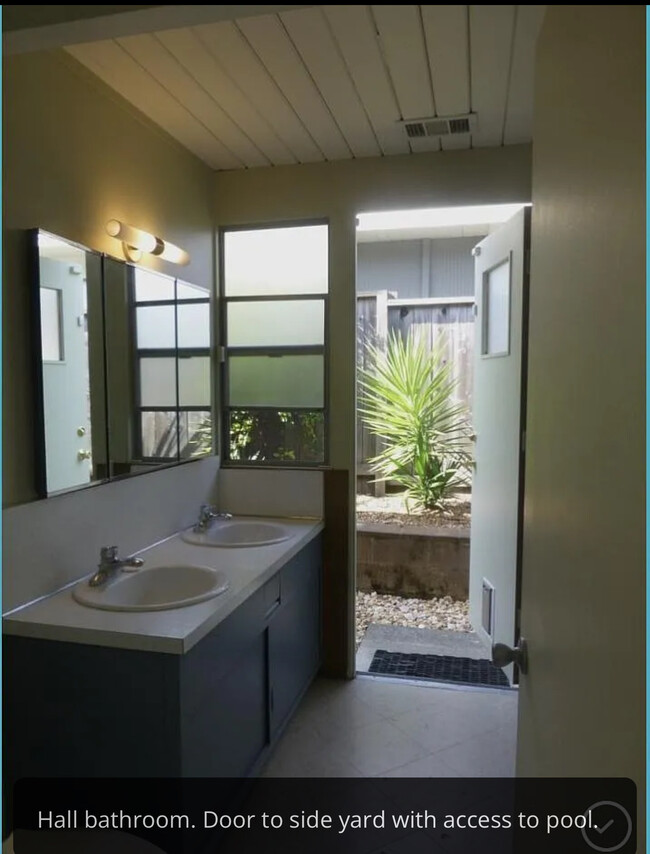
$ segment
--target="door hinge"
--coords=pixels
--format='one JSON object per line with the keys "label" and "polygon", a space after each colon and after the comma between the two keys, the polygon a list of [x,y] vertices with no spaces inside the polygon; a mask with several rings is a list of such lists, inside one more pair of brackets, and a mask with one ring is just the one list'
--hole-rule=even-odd
{"label": "door hinge", "polygon": [[521,435],[521,453],[525,455],[526,449],[527,430],[522,430]]}
{"label": "door hinge", "polygon": [[225,363],[226,359],[226,350],[225,346],[217,346],[217,359],[219,363]]}

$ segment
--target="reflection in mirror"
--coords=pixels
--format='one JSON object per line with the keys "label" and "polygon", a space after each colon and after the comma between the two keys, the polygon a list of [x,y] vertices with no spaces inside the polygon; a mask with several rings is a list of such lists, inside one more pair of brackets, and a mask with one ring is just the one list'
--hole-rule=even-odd
{"label": "reflection in mirror", "polygon": [[40,399],[37,409],[44,439],[40,444],[39,493],[48,494],[80,487],[107,477],[107,445],[105,405],[101,256],[40,230],[36,235],[39,277],[37,299],[40,310]]}
{"label": "reflection in mirror", "polygon": [[[135,472],[212,453],[210,298],[209,291],[136,266],[105,258],[105,289],[110,450],[112,476]],[[114,341],[122,341],[121,346],[113,346]]]}
{"label": "reflection in mirror", "polygon": [[34,233],[38,260],[38,285],[35,291],[36,325],[39,354],[37,380],[40,428],[37,432],[38,470],[38,493],[42,496],[85,486],[97,481],[134,474],[213,453],[211,315],[210,291],[88,250],[42,231]]}

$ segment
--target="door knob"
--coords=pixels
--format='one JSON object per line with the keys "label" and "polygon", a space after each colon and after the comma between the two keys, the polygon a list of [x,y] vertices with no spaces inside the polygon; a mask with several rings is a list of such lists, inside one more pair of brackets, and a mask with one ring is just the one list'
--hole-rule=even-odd
{"label": "door knob", "polygon": [[82,449],[78,451],[78,459],[79,461],[88,460],[91,458],[91,451],[86,449]]}
{"label": "door knob", "polygon": [[516,664],[522,674],[528,673],[528,651],[526,639],[521,638],[518,645],[513,648],[503,643],[497,643],[492,645],[492,663],[501,668],[504,668],[512,663]]}

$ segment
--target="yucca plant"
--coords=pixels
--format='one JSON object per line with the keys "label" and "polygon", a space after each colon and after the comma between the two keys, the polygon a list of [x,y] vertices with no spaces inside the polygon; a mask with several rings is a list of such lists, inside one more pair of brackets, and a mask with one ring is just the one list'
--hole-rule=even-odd
{"label": "yucca plant", "polygon": [[468,450],[469,426],[466,407],[454,400],[455,381],[450,366],[445,360],[442,340],[431,350],[409,332],[406,338],[391,332],[385,352],[370,344],[366,344],[372,366],[359,371],[361,418],[373,434],[380,438],[384,446],[380,453],[369,461],[377,481],[394,481],[406,489],[408,510],[410,503],[428,509],[442,507],[450,492],[465,483],[465,476],[471,460]]}

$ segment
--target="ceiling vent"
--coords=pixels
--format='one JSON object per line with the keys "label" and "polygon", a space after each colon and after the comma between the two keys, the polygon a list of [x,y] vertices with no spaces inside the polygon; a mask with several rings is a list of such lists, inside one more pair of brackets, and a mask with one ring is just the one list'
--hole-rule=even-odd
{"label": "ceiling vent", "polygon": [[474,112],[466,115],[443,117],[435,117],[406,120],[399,122],[405,129],[407,136],[410,140],[469,133],[477,128],[477,116]]}

